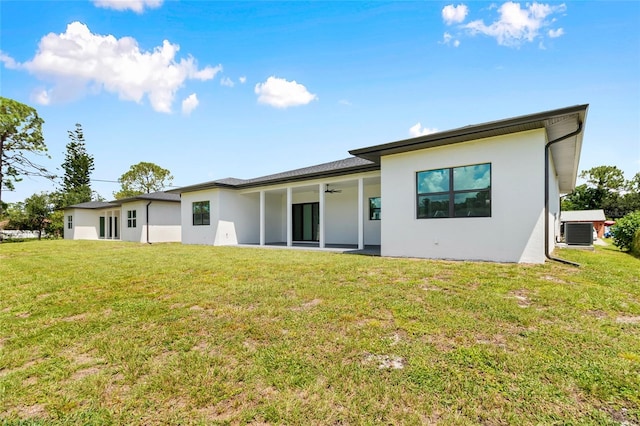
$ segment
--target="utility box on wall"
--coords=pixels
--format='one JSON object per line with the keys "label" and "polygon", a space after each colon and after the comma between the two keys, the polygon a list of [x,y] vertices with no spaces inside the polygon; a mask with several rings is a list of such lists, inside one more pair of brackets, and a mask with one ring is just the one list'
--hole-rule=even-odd
{"label": "utility box on wall", "polygon": [[565,240],[566,244],[571,245],[582,245],[589,246],[593,244],[593,222],[567,222],[564,226]]}

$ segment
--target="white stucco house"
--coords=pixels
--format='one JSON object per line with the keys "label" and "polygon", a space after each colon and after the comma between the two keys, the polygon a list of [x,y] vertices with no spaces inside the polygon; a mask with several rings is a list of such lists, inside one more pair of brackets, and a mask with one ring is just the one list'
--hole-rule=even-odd
{"label": "white stucco house", "polygon": [[379,245],[382,256],[389,256],[530,263],[542,263],[552,252],[560,227],[560,195],[571,192],[575,187],[588,104],[480,124],[350,151],[351,158],[251,179],[228,178],[188,186],[170,191],[181,194],[182,242],[186,244],[230,245],[244,244],[292,246],[310,244],[321,248],[335,246],[362,248]]}
{"label": "white stucco house", "polygon": [[157,192],[109,202],[94,201],[77,204],[64,208],[64,238],[76,240],[116,240],[147,243],[166,242],[180,242],[181,236],[180,195],[172,193]]}

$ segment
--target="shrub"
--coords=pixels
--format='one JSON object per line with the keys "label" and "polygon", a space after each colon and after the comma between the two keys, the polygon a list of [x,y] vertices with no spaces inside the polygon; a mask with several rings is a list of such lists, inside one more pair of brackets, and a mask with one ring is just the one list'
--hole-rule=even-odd
{"label": "shrub", "polygon": [[635,234],[633,240],[631,251],[637,256],[640,256],[640,229],[638,229]]}
{"label": "shrub", "polygon": [[639,229],[640,231],[640,211],[635,211],[616,221],[616,224],[611,229],[614,245],[623,250],[632,250],[634,237]]}

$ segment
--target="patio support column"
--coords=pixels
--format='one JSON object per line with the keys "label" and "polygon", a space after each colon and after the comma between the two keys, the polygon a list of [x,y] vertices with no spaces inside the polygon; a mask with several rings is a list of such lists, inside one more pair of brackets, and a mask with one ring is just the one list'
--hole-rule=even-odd
{"label": "patio support column", "polygon": [[292,246],[292,188],[287,186],[286,197],[286,224],[287,246],[290,247]]}
{"label": "patio support column", "polygon": [[364,247],[364,188],[363,179],[362,177],[358,179],[358,249],[363,251]]}
{"label": "patio support column", "polygon": [[259,228],[260,226],[260,231],[259,242],[261,246],[265,246],[265,191],[261,190],[259,194],[260,194],[260,216],[259,220],[260,222]]}
{"label": "patio support column", "polygon": [[319,184],[319,247],[324,249],[325,245],[325,199],[324,184]]}

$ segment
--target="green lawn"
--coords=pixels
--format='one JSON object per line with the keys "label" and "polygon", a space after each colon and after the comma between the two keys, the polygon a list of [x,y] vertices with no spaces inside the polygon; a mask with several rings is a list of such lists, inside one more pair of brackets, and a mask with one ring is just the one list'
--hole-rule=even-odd
{"label": "green lawn", "polygon": [[0,423],[15,424],[556,424],[640,424],[640,260],[609,246],[593,252],[562,250],[556,255],[582,263],[580,269],[551,261],[543,266],[395,259],[307,251],[106,242],[44,241],[0,244]]}

